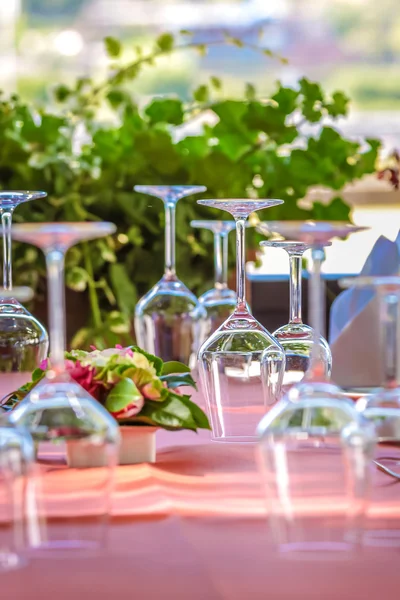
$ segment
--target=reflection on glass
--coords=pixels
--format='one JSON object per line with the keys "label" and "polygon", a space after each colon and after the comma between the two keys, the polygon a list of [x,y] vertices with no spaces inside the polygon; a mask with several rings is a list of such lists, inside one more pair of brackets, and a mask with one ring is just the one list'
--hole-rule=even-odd
{"label": "reflection on glass", "polygon": [[135,186],[135,191],[154,196],[161,199],[164,203],[165,209],[165,268],[163,278],[136,304],[135,315],[135,331],[138,345],[147,351],[160,357],[165,361],[173,360],[182,362],[194,368],[196,361],[196,355],[202,339],[209,327],[205,310],[196,297],[177,277],[175,265],[175,216],[176,204],[181,198],[205,191],[205,186],[151,186]]}
{"label": "reflection on glass", "polygon": [[231,200],[199,200],[199,204],[221,209],[231,213],[236,222],[237,248],[237,299],[235,311],[204,343],[199,352],[199,366],[202,384],[207,403],[214,440],[229,442],[251,442],[256,440],[256,427],[269,404],[273,404],[279,397],[281,380],[284,370],[284,353],[282,348],[263,326],[251,315],[246,304],[245,293],[245,224],[250,212],[282,204],[281,200],[263,200],[233,199]]}

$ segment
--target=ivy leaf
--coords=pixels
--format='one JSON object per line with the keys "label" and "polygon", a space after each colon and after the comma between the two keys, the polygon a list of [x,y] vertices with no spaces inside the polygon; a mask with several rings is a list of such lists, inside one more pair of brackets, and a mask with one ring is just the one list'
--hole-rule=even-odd
{"label": "ivy leaf", "polygon": [[221,79],[215,76],[211,76],[210,78],[210,82],[214,89],[219,90],[223,89],[222,88],[222,84]]}
{"label": "ivy leaf", "polygon": [[168,52],[172,50],[174,46],[174,37],[172,34],[168,33],[164,33],[158,37],[156,41],[156,45],[160,50],[164,52]]}
{"label": "ivy leaf", "polygon": [[107,36],[104,40],[105,47],[107,55],[111,58],[116,58],[120,56],[122,50],[122,46],[120,42],[120,41],[113,37],[109,36]]}
{"label": "ivy leaf", "polygon": [[150,122],[153,124],[162,122],[174,125],[178,125],[182,124],[184,112],[183,111],[182,103],[179,99],[165,98],[167,99],[160,98],[156,98],[145,108],[145,114],[150,118]]}
{"label": "ivy leaf", "polygon": [[202,83],[193,93],[193,97],[197,102],[201,103],[205,103],[209,101],[209,90],[207,86],[203,84]]}
{"label": "ivy leaf", "polygon": [[346,115],[348,111],[348,107],[350,100],[347,95],[342,92],[335,92],[332,96],[332,102],[328,103],[326,106],[329,115],[333,117],[341,116]]}
{"label": "ivy leaf", "polygon": [[189,408],[198,428],[207,429],[211,429],[208,419],[206,415],[200,407],[192,401],[188,395],[181,395],[181,401]]}

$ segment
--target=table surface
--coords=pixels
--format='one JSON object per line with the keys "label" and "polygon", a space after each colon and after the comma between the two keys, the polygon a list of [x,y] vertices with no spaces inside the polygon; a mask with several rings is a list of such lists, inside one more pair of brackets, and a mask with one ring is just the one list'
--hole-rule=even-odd
{"label": "table surface", "polygon": [[[219,444],[211,442],[209,432],[194,433],[157,431],[157,463],[118,467],[116,488],[113,498],[113,514],[107,550],[95,557],[44,560],[36,557],[24,569],[0,575],[0,598],[6,600],[114,600],[118,599],[151,600],[294,600],[393,600],[398,598],[400,549],[367,548],[354,559],[338,563],[327,561],[310,562],[285,560],[277,556],[272,546],[267,524],[266,511],[252,445]],[[379,510],[382,518],[400,528],[400,486],[381,473]],[[201,405],[201,396],[197,395],[196,399]]]}

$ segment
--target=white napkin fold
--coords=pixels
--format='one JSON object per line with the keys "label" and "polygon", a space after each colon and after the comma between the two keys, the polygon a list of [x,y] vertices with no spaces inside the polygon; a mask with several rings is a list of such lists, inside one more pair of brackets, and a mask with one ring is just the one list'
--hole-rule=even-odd
{"label": "white napkin fold", "polygon": [[[330,316],[330,343],[332,354],[332,380],[342,387],[372,387],[380,385],[383,377],[381,356],[379,312],[378,300],[374,289],[350,288],[338,295],[332,304]],[[381,276],[397,275],[400,271],[400,231],[394,243],[383,236],[379,237],[364,265],[360,275]]]}

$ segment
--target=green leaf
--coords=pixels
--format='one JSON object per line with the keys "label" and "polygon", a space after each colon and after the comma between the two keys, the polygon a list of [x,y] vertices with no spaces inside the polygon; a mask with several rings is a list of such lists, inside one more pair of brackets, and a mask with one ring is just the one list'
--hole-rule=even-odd
{"label": "green leaf", "polygon": [[88,279],[89,281],[89,276],[86,270],[81,267],[75,266],[67,271],[66,278],[66,284],[69,288],[79,292],[85,291],[87,287]]}
{"label": "green leaf", "polygon": [[169,389],[174,389],[181,386],[189,386],[195,388],[197,391],[196,383],[190,373],[182,373],[184,374],[177,375],[173,374],[169,375],[164,375],[159,378],[163,381],[166,382]]}
{"label": "green leaf", "polygon": [[217,90],[221,90],[222,88],[222,83],[221,79],[215,76],[211,76],[210,78],[210,82],[213,88]]}
{"label": "green leaf", "polygon": [[189,395],[181,395],[180,397],[182,402],[190,409],[192,415],[198,428],[207,429],[211,429],[208,418],[202,409],[198,405],[191,401]]}
{"label": "green leaf", "polygon": [[190,373],[190,368],[186,365],[180,362],[176,361],[167,361],[169,362],[164,362],[161,374],[164,375],[183,373]]}
{"label": "green leaf", "polygon": [[129,378],[123,378],[110,390],[105,402],[105,406],[108,411],[113,414],[117,413],[121,411],[131,404],[141,401],[142,395],[133,381]]}
{"label": "green leaf", "polygon": [[115,263],[110,265],[109,272],[110,281],[113,292],[117,300],[118,307],[122,313],[131,317],[133,315],[135,306],[137,301],[137,290],[127,272],[126,267],[123,263]]}
{"label": "green leaf", "polygon": [[201,103],[205,103],[209,101],[209,91],[208,87],[204,84],[201,84],[193,93],[193,97],[197,102]]}
{"label": "green leaf", "polygon": [[157,38],[156,43],[157,47],[162,51],[164,52],[168,52],[172,50],[174,46],[174,37],[172,34],[168,33],[164,33]]}
{"label": "green leaf", "polygon": [[54,89],[54,95],[57,101],[59,102],[63,102],[70,97],[70,96],[72,92],[69,87],[64,84],[58,84]]}
{"label": "green leaf", "polygon": [[122,47],[120,41],[110,36],[108,36],[104,39],[105,47],[108,56],[111,58],[116,58],[120,56],[122,49]]}
{"label": "green leaf", "polygon": [[246,83],[245,94],[245,98],[250,101],[252,101],[256,99],[256,90],[254,85],[250,83]]}
{"label": "green leaf", "polygon": [[145,114],[149,117],[152,124],[159,123],[168,123],[174,125],[178,125],[182,124],[184,112],[183,111],[182,103],[179,99],[165,98],[156,98],[145,108]]}
{"label": "green leaf", "polygon": [[151,401],[147,400],[139,414],[129,419],[129,422],[145,422],[150,424],[168,429],[184,429],[197,430],[197,424],[189,406],[183,401],[181,396],[174,394],[170,392],[169,398],[163,402]]}

